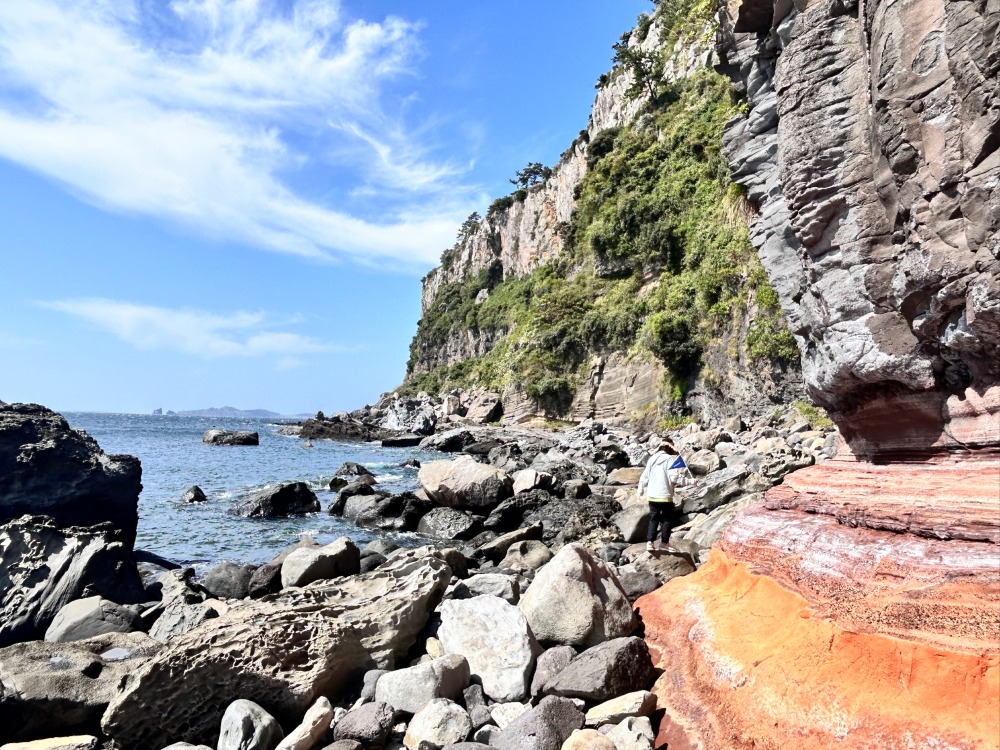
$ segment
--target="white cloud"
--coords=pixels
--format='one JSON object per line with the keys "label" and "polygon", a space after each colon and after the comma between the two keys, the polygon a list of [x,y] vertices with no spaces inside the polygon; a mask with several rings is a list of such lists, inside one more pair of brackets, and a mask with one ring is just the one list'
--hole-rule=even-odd
{"label": "white cloud", "polygon": [[225,315],[190,309],[173,309],[100,298],[84,298],[38,303],[43,307],[75,316],[110,332],[123,341],[141,350],[172,350],[204,358],[277,356],[283,369],[302,364],[302,356],[345,350],[343,347],[325,343],[300,334],[271,330],[276,323],[287,324],[288,320],[272,323],[266,313],[240,311]]}
{"label": "white cloud", "polygon": [[[386,89],[412,71],[419,56],[418,26],[392,16],[379,22],[350,21],[337,0],[300,0],[290,4],[276,0],[176,0],[168,5],[127,0],[36,0],[0,3],[0,156],[56,179],[83,198],[104,208],[158,217],[218,238],[314,258],[348,258],[361,262],[426,268],[453,239],[456,225],[475,199],[458,179],[469,168],[435,160],[420,128],[406,125],[385,111]],[[318,202],[293,188],[287,178],[303,167],[347,170],[349,182],[343,194],[405,194],[380,222]],[[340,164],[322,165],[329,154],[350,155]]]}

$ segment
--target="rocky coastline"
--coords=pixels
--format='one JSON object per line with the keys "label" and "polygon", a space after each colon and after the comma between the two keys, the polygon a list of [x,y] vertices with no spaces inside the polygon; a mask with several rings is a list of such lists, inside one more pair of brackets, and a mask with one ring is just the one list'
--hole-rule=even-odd
{"label": "rocky coastline", "polygon": [[[438,450],[442,458],[420,466],[418,492],[389,495],[364,466],[346,463],[331,481],[329,511],[375,531],[413,531],[427,538],[427,546],[404,550],[381,538],[360,549],[346,537],[322,546],[307,537],[259,568],[224,561],[200,576],[133,548],[139,476],[112,488],[95,467],[139,466],[125,457],[106,457],[94,441],[42,406],[0,405],[0,460],[19,467],[18,481],[0,496],[9,518],[0,528],[2,619],[0,623],[0,742],[19,747],[177,748],[187,746],[280,748],[361,747],[438,748],[471,741],[490,747],[652,747],[659,723],[652,662],[634,600],[697,568],[734,513],[796,468],[826,461],[836,450],[836,433],[815,429],[791,412],[746,427],[737,419],[710,429],[691,424],[673,433],[699,482],[684,497],[684,519],[671,540],[677,551],[644,551],[647,506],[636,498],[635,485],[656,436],[591,422],[559,430],[502,427],[497,395],[479,391],[406,399],[390,396],[355,412],[308,420],[294,430],[304,439],[379,439]],[[319,511],[316,495],[300,482],[235,502],[231,512],[261,518]],[[72,524],[74,505],[90,497],[91,485],[105,494],[89,527]],[[51,515],[26,515],[21,487],[34,487]],[[53,502],[64,484],[76,489]],[[118,527],[121,506],[132,512]]]}

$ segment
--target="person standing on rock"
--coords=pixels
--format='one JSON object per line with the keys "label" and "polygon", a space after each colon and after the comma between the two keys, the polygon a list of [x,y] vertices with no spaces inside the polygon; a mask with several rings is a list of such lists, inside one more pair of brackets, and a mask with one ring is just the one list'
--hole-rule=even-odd
{"label": "person standing on rock", "polygon": [[650,517],[647,532],[646,551],[655,550],[654,542],[659,528],[661,541],[660,549],[670,551],[669,540],[672,529],[678,519],[679,509],[674,502],[675,487],[692,485],[694,481],[674,444],[668,439],[663,439],[647,463],[638,483],[638,493],[640,497],[646,496],[650,512]]}

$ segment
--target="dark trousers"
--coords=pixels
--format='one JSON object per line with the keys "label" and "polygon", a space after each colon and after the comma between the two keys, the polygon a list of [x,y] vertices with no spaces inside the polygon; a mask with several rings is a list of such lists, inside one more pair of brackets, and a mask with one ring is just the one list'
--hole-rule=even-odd
{"label": "dark trousers", "polygon": [[673,502],[649,502],[650,517],[647,532],[647,541],[652,542],[656,537],[658,527],[660,527],[660,538],[664,544],[668,543],[671,532],[679,517],[679,510]]}

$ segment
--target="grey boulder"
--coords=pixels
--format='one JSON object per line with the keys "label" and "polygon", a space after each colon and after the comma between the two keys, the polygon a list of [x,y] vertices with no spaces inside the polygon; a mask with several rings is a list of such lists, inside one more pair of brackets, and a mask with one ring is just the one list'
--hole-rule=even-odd
{"label": "grey boulder", "polygon": [[375,697],[376,701],[389,704],[397,711],[414,714],[424,705],[430,701],[439,698],[456,699],[469,684],[470,668],[467,659],[463,656],[451,654],[424,663],[387,673],[380,678],[376,684]]}
{"label": "grey boulder", "polygon": [[438,698],[427,703],[414,715],[407,728],[403,741],[404,746],[410,750],[438,750],[445,746],[465,740],[472,730],[471,722],[467,713],[461,706],[445,698]]}
{"label": "grey boulder", "polygon": [[496,702],[522,701],[526,698],[538,648],[522,612],[515,606],[495,596],[478,596],[465,600],[445,600],[441,606],[441,624],[438,630],[438,637],[447,653],[461,655],[468,660],[471,675],[481,684],[486,695]]}
{"label": "grey boulder", "polygon": [[584,724],[584,715],[570,699],[547,696],[536,706],[516,719],[502,731],[493,743],[498,750],[560,750],[563,744],[575,730],[582,728]]}
{"label": "grey boulder", "polygon": [[570,662],[566,667],[545,683],[543,690],[546,694],[595,702],[603,702],[623,694],[646,689],[652,681],[654,670],[648,648],[644,640],[636,636],[613,639],[586,650]]}
{"label": "grey boulder", "polygon": [[334,730],[334,741],[349,740],[358,741],[367,750],[374,750],[383,746],[393,726],[394,712],[392,705],[381,702],[370,702],[352,709],[336,723]]}
{"label": "grey boulder", "polygon": [[342,537],[320,548],[304,548],[293,551],[283,562],[281,568],[281,580],[282,588],[294,586],[304,586],[315,581],[360,573],[360,550],[348,537]]}
{"label": "grey boulder", "polygon": [[253,701],[238,699],[230,704],[223,715],[221,723],[217,750],[274,750],[284,737],[284,732],[276,720],[265,710]]}
{"label": "grey boulder", "polygon": [[557,674],[567,667],[572,660],[577,657],[577,652],[571,646],[556,646],[546,650],[537,658],[536,667],[530,688],[531,696],[536,698],[542,695],[545,684]]}
{"label": "grey boulder", "polygon": [[476,536],[482,529],[481,522],[466,512],[447,507],[439,507],[431,510],[420,519],[416,532],[441,539],[466,541]]}
{"label": "grey boulder", "polygon": [[245,567],[231,562],[221,562],[211,568],[198,583],[214,597],[221,599],[243,599],[249,595],[250,582],[253,573]]}
{"label": "grey boulder", "polygon": [[208,499],[203,490],[199,486],[195,485],[185,491],[181,498],[181,502],[188,504],[206,502]]}
{"label": "grey boulder", "polygon": [[239,516],[250,518],[271,518],[305,514],[320,511],[320,504],[315,494],[304,482],[294,482],[252,493],[236,503],[231,508],[231,512]]}
{"label": "grey boulder", "polygon": [[237,431],[229,430],[213,429],[205,432],[202,437],[202,442],[213,445],[236,446],[255,446],[259,445],[259,433],[250,431]]}
{"label": "grey boulder", "polygon": [[512,494],[512,482],[506,474],[494,467],[479,463],[470,456],[463,455],[452,461],[437,461],[424,464],[418,472],[418,480],[429,497],[438,504],[453,507],[475,509],[490,509]]}
{"label": "grey boulder", "polygon": [[53,643],[81,640],[108,633],[117,632],[124,633],[139,629],[140,622],[136,608],[128,608],[97,596],[78,600],[67,605],[59,611],[46,631],[44,640]]}

